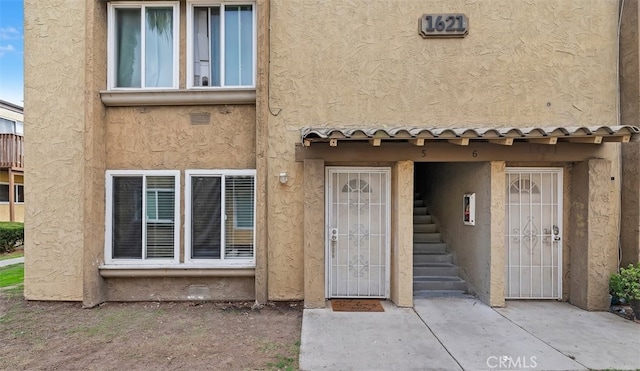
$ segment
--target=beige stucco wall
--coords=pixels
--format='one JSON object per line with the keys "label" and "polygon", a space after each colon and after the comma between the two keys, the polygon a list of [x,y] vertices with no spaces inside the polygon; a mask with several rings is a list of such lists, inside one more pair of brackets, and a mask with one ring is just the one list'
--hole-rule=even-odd
{"label": "beige stucco wall", "polygon": [[391,205],[391,241],[390,272],[391,298],[396,305],[402,307],[413,307],[413,208],[414,194],[413,190],[414,178],[414,163],[410,161],[399,161],[392,168],[391,190],[392,194]]}
{"label": "beige stucco wall", "polygon": [[[623,9],[620,45],[621,58],[620,62],[621,112],[621,124],[640,126],[640,64],[639,41],[638,37],[639,29],[638,17],[639,11],[637,0],[625,0]],[[630,143],[622,145],[622,211],[621,240],[622,254],[621,265],[623,266],[640,261],[640,143]]]}
{"label": "beige stucco wall", "polygon": [[[84,167],[84,220],[83,273],[83,306],[92,307],[104,301],[105,297],[104,282],[97,271],[104,258],[104,230],[99,227],[104,225],[104,179],[106,158],[105,141],[105,109],[98,94],[85,94],[84,139],[85,160]],[[85,85],[89,91],[96,92],[104,88],[106,80],[106,18],[106,4],[98,2],[87,2],[86,17],[86,26],[87,40],[85,52],[86,61],[85,70]]]}
{"label": "beige stucco wall", "polygon": [[86,1],[57,0],[49,1],[25,0],[25,178],[30,179],[25,185],[25,195],[29,200],[26,206],[25,225],[25,298],[39,300],[82,300],[82,263],[84,240],[84,166],[87,159],[84,149],[86,41],[85,25]]}
{"label": "beige stucco wall", "polygon": [[325,238],[325,217],[324,212],[317,212],[325,208],[325,175],[324,160],[305,160],[304,165],[304,302],[305,308],[320,308],[325,307]]}
{"label": "beige stucco wall", "polygon": [[[181,170],[181,215],[184,215],[184,169],[255,169],[255,107],[241,105],[237,106],[155,107],[108,108],[105,121],[106,165],[107,170],[125,169],[158,170],[162,169]],[[198,283],[198,279],[179,278],[151,279],[106,279],[106,300],[189,300],[189,286]],[[213,278],[206,281],[211,293],[206,300],[245,300],[254,299],[255,287],[253,278]],[[211,115],[210,125],[191,125],[190,113],[207,113]],[[184,225],[181,229],[181,259],[184,259]],[[96,223],[95,228],[101,228],[104,240],[104,225]]]}
{"label": "beige stucco wall", "polygon": [[[468,291],[476,295],[485,303],[490,304],[492,270],[491,261],[492,245],[491,232],[492,216],[491,212],[492,202],[492,169],[490,163],[435,163],[433,164],[418,164],[416,176],[421,187],[420,192],[430,209],[449,251],[453,254],[455,263],[460,267],[460,275],[467,283]],[[476,226],[465,226],[462,219],[463,205],[463,197],[464,193],[476,193]],[[504,266],[497,267],[504,277]],[[502,188],[498,192],[505,193]]]}
{"label": "beige stucco wall", "polygon": [[[153,107],[111,108],[107,110],[106,123],[106,135],[107,169],[251,169],[255,168],[255,108],[251,106],[196,106],[194,107]],[[209,113],[212,117],[209,125],[190,125],[190,113]]]}
{"label": "beige stucco wall", "polygon": [[254,277],[204,278],[189,277],[181,278],[171,277],[173,278],[120,278],[106,279],[106,301],[154,301],[177,300],[212,300],[216,301],[253,300],[255,296]]}
{"label": "beige stucco wall", "polygon": [[610,274],[615,272],[618,257],[617,244],[617,235],[611,232],[611,213],[616,203],[611,198],[610,184],[611,162],[603,159],[595,159],[578,163],[573,166],[572,179],[572,197],[570,221],[572,226],[570,233],[574,244],[572,250],[571,259],[570,295],[569,299],[571,303],[587,310],[605,310],[609,308],[608,297],[608,282]]}
{"label": "beige stucco wall", "polygon": [[[14,209],[14,221],[19,222],[24,222],[24,204],[15,204]],[[0,203],[0,221],[10,221],[10,211],[8,203]]]}
{"label": "beige stucco wall", "polygon": [[[476,1],[401,0],[390,7],[387,1],[354,2],[348,1],[321,2],[308,0],[272,0],[270,42],[268,173],[273,175],[267,178],[269,235],[269,298],[301,298],[303,289],[302,255],[303,233],[291,227],[291,220],[303,220],[302,163],[294,163],[294,144],[300,142],[300,127],[309,126],[352,127],[399,126],[443,127],[615,125],[616,57],[617,1],[592,0],[577,2],[558,0],[539,2],[500,0]],[[418,35],[418,17],[426,13],[462,12],[469,16],[470,32],[465,39],[424,39]],[[275,175],[286,170],[291,178],[288,187],[281,187]],[[348,150],[343,157],[348,161]]]}
{"label": "beige stucco wall", "polygon": [[622,253],[621,265],[625,267],[630,264],[640,262],[640,142],[628,143],[622,145],[622,191],[621,195],[622,215],[621,221],[622,223],[620,232]]}

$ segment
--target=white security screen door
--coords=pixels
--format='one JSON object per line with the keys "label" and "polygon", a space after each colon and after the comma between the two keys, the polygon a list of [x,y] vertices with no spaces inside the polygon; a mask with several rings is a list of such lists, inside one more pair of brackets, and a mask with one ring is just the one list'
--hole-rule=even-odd
{"label": "white security screen door", "polygon": [[506,168],[506,243],[507,251],[505,272],[506,276],[505,289],[505,297],[509,299],[558,299],[562,297],[562,192],[562,168]]}
{"label": "white security screen door", "polygon": [[327,288],[326,292],[328,298],[343,297],[360,297],[387,298],[389,293],[389,281],[390,217],[389,201],[390,197],[390,168],[383,168],[326,167],[326,209],[327,231],[326,236]]}

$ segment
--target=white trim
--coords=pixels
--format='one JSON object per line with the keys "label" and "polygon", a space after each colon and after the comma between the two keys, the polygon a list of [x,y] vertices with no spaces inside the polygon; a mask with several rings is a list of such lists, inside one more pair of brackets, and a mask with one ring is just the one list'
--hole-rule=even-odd
{"label": "white trim", "polygon": [[[133,91],[138,90],[149,90],[153,91],[158,90],[179,89],[180,41],[179,27],[180,25],[180,8],[179,1],[161,1],[157,2],[133,1],[125,2],[109,2],[107,6],[108,10],[107,31],[107,90]],[[172,74],[173,72],[172,86],[164,87],[145,87],[145,60],[146,56],[145,49],[145,9],[148,7],[173,7],[173,63]],[[119,8],[141,9],[141,31],[140,35],[141,65],[141,86],[128,88],[126,87],[117,87],[115,51],[116,36],[115,11]]]}
{"label": "white trim", "polygon": [[[105,238],[104,253],[105,265],[159,266],[174,265],[179,264],[180,250],[180,229],[181,225],[180,214],[180,170],[106,170],[105,175]],[[112,250],[113,194],[113,181],[114,177],[143,177],[142,201],[143,205],[142,213],[143,227],[146,222],[146,178],[149,176],[171,176],[175,178],[174,185],[175,195],[174,206],[175,210],[174,225],[174,255],[173,259],[161,259],[145,258],[146,254],[146,228],[142,228],[143,233],[142,244],[142,257],[139,259],[118,259],[112,257],[113,248]]]}
{"label": "white trim", "polygon": [[[186,37],[187,43],[186,50],[187,54],[186,61],[187,66],[186,71],[186,89],[203,90],[248,89],[255,88],[257,84],[257,4],[254,2],[231,0],[224,1],[198,0],[187,0],[187,28]],[[233,6],[252,5],[252,50],[253,54],[252,59],[252,85],[226,85],[225,80],[225,56],[224,54],[225,46],[224,42],[225,38],[224,30],[225,24],[225,7],[228,5]],[[214,7],[216,6],[220,7],[220,27],[219,34],[221,35],[220,46],[220,66],[219,70],[220,76],[220,86],[194,86],[193,75],[194,77],[194,34],[193,30],[194,24],[193,18],[194,14],[193,7]],[[211,70],[213,62],[210,57],[209,61]],[[209,42],[209,53],[211,53],[211,42]]]}
{"label": "white trim", "polygon": [[325,263],[325,298],[339,297],[342,298],[362,298],[366,297],[373,298],[379,296],[332,296],[331,291],[332,278],[331,263],[331,251],[329,234],[331,209],[331,175],[337,173],[352,173],[359,172],[371,174],[374,173],[386,174],[386,179],[385,183],[386,191],[384,195],[386,202],[385,212],[386,216],[385,225],[386,230],[385,247],[385,295],[379,298],[390,298],[390,292],[391,240],[391,167],[368,167],[346,166],[326,166],[325,169]]}
{"label": "white trim", "polygon": [[[255,267],[256,245],[256,209],[255,205],[256,189],[255,183],[256,179],[256,169],[238,169],[219,170],[197,169],[187,169],[185,172],[185,221],[184,229],[185,233],[185,256],[184,263],[185,267],[194,268],[227,267],[244,267],[248,268]],[[221,229],[220,233],[221,237],[221,259],[197,259],[191,258],[191,219],[192,205],[191,178],[194,176],[202,176],[219,177],[221,180]],[[253,233],[253,258],[227,259],[224,258],[225,243],[225,176],[253,176],[254,208],[254,213],[253,218],[254,222]]]}
{"label": "white trim", "polygon": [[[508,297],[506,293],[509,276],[505,277],[505,298],[510,299],[518,299],[553,300],[562,299],[563,295],[563,251],[564,229],[563,225],[564,215],[564,206],[563,202],[564,196],[564,187],[563,185],[564,167],[505,167],[505,174],[516,173],[557,174],[557,184],[556,188],[557,196],[557,224],[559,231],[560,240],[556,241],[558,250],[557,259],[557,272],[558,276],[557,289],[557,296],[548,298],[532,297]],[[504,185],[508,188],[504,189],[508,198],[510,185]],[[508,235],[508,221],[505,221],[505,231]],[[505,207],[508,207],[508,202],[505,202]],[[505,265],[509,263],[505,260]],[[508,249],[508,244],[505,248]]]}

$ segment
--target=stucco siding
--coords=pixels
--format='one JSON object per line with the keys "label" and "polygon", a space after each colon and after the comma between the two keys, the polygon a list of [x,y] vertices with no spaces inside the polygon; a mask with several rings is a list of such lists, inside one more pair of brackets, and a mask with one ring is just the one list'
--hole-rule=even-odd
{"label": "stucco siding", "polygon": [[253,277],[237,278],[122,278],[106,279],[106,301],[154,301],[177,300],[211,300],[216,301],[253,300],[255,287]]}
{"label": "stucco siding", "polygon": [[[271,8],[268,138],[268,177],[269,265],[269,299],[298,298],[303,295],[301,263],[303,235],[300,228],[303,213],[302,163],[294,163],[294,144],[300,142],[300,129],[306,126],[351,127],[397,126],[442,127],[616,125],[616,58],[617,0],[577,2],[559,0],[525,1],[490,0],[481,3],[469,1],[402,0],[391,5],[386,1],[337,1],[329,3],[306,0],[271,0]],[[418,35],[418,17],[426,13],[461,12],[469,16],[469,34],[464,39],[424,39]],[[282,171],[289,173],[289,184],[283,187],[278,183],[276,174]],[[344,153],[344,162],[351,160],[348,151]],[[488,295],[487,287],[476,289]],[[343,151],[340,145],[334,151]]]}
{"label": "stucco siding", "polygon": [[[299,125],[330,123],[341,127],[372,123],[392,125],[413,123],[426,126],[449,127],[487,125],[497,126],[566,125],[613,124],[616,92],[616,59],[617,1],[609,0],[568,1],[560,0],[530,1],[493,0],[484,2],[424,0],[419,1],[399,0],[391,7],[388,1],[335,1],[330,3],[305,0],[272,0],[271,5],[271,104],[283,110],[277,118],[284,121],[295,117]],[[469,17],[469,34],[463,39],[424,39],[418,35],[418,18],[424,13],[441,13],[463,12]]]}
{"label": "stucco siding", "polygon": [[[14,209],[14,221],[19,222],[24,222],[24,208],[25,208],[24,204],[15,204]],[[10,211],[8,203],[0,203],[0,221],[10,221]]]}
{"label": "stucco siding", "polygon": [[68,0],[41,1],[25,0],[25,10],[25,149],[25,177],[29,180],[25,185],[25,193],[29,199],[26,209],[25,222],[25,295],[26,299],[45,300],[82,300],[82,255],[84,240],[83,228],[84,172],[85,153],[84,148],[85,34],[85,2]]}
{"label": "stucco siding", "polygon": [[[114,108],[107,110],[106,133],[107,169],[230,169],[255,168],[255,108],[251,106],[222,106],[218,107],[152,107]],[[210,113],[212,122],[207,125],[190,125],[190,113]]]}
{"label": "stucco siding", "polygon": [[621,228],[620,232],[621,240],[622,254],[621,265],[626,267],[629,264],[640,262],[640,143],[628,143],[622,145],[622,188],[621,201],[622,209]]}

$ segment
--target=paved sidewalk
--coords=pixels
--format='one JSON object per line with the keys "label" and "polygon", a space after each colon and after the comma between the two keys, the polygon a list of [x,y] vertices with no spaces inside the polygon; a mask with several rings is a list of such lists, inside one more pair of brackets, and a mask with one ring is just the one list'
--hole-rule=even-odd
{"label": "paved sidewalk", "polygon": [[334,312],[329,308],[304,310],[300,354],[300,366],[302,370],[502,370],[508,369],[549,370],[624,369],[640,369],[640,325],[606,312],[586,312],[567,303],[524,301],[507,303],[507,307],[495,310],[472,298],[414,299],[415,309],[398,308],[388,301],[384,303],[385,313],[356,313]]}
{"label": "paved sidewalk", "polygon": [[24,263],[24,257],[20,257],[20,258],[9,259],[0,261],[0,267],[2,267],[16,264],[23,263]]}

